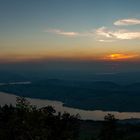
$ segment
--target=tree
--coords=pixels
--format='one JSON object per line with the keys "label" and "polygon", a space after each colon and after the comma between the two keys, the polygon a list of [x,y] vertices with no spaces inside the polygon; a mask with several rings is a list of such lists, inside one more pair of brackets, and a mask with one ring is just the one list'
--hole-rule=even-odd
{"label": "tree", "polygon": [[107,114],[104,118],[103,126],[101,132],[99,136],[100,140],[115,140],[116,138],[116,124],[117,120],[114,115],[110,114]]}
{"label": "tree", "polygon": [[22,97],[17,97],[16,100],[16,108],[22,110],[27,110],[31,109],[31,107],[30,103],[26,98]]}
{"label": "tree", "polygon": [[57,115],[55,109],[51,106],[47,106],[40,109],[36,108],[34,108],[26,98],[21,97],[17,97],[17,102],[16,106],[8,105],[6,105],[2,107],[0,107],[0,140],[51,140],[76,140],[78,139],[79,127],[79,119],[77,115],[71,115],[68,113],[58,113]]}

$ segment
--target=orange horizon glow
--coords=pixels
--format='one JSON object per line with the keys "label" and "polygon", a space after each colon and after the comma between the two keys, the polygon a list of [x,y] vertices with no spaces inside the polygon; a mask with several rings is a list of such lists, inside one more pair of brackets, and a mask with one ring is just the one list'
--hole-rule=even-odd
{"label": "orange horizon glow", "polygon": [[52,52],[54,53],[49,53],[45,54],[41,53],[29,54],[31,53],[24,55],[26,54],[11,54],[4,56],[0,56],[0,63],[11,62],[22,62],[35,61],[52,60],[59,60],[81,61],[132,61],[130,60],[135,61],[140,60],[139,56],[138,54],[134,54],[128,53],[127,54],[121,53],[110,53],[112,54],[102,53],[94,54],[91,52],[79,52],[81,53],[75,52],[76,53],[72,52],[67,53],[63,52]]}
{"label": "orange horizon glow", "polygon": [[126,60],[135,59],[139,56],[136,54],[129,54],[117,53],[113,53],[115,54],[110,54],[105,56],[104,59],[107,60]]}

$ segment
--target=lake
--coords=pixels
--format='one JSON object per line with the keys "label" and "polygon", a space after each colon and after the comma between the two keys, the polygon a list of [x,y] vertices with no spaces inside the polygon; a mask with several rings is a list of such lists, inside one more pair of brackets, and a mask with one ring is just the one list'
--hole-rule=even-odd
{"label": "lake", "polygon": [[[27,99],[32,105],[36,105],[38,108],[43,107],[49,105],[53,106],[57,112],[68,112],[73,115],[78,113],[81,117],[81,119],[88,120],[103,120],[105,115],[107,115],[109,113],[114,114],[116,118],[121,120],[126,119],[136,118],[140,118],[140,112],[124,112],[110,111],[94,110],[85,110],[79,109],[63,106],[63,103],[59,101],[54,101],[43,99],[45,100],[41,99],[37,99],[27,98]],[[2,92],[0,92],[0,105],[10,104],[15,105],[16,103],[16,98],[17,96],[15,95]]]}

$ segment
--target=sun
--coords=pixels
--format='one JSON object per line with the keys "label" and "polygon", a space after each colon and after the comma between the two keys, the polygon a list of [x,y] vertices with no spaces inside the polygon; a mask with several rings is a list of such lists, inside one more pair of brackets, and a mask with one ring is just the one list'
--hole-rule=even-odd
{"label": "sun", "polygon": [[123,54],[112,54],[108,56],[111,58],[109,59],[123,59],[129,57]]}
{"label": "sun", "polygon": [[104,59],[109,60],[121,60],[132,59],[138,56],[135,54],[127,54],[117,53],[113,53],[115,54],[110,54],[105,56]]}

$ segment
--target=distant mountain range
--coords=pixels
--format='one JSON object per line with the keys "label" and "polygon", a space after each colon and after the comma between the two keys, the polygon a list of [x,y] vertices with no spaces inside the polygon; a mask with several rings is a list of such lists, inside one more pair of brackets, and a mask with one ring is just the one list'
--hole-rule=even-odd
{"label": "distant mountain range", "polygon": [[[90,81],[84,80],[80,81],[76,80],[68,80],[53,78],[55,79],[45,79],[32,81],[32,83],[30,84],[25,84],[1,85],[0,87],[0,91],[1,91],[27,97],[45,99],[56,100],[61,101],[67,106],[72,107],[89,110],[105,110],[109,111],[136,112],[140,112],[140,84],[139,82],[131,84],[124,85],[115,83],[110,81],[96,81],[88,80]],[[17,81],[18,81],[22,79],[21,83],[24,80],[28,80],[28,79],[20,77],[17,77]]]}

